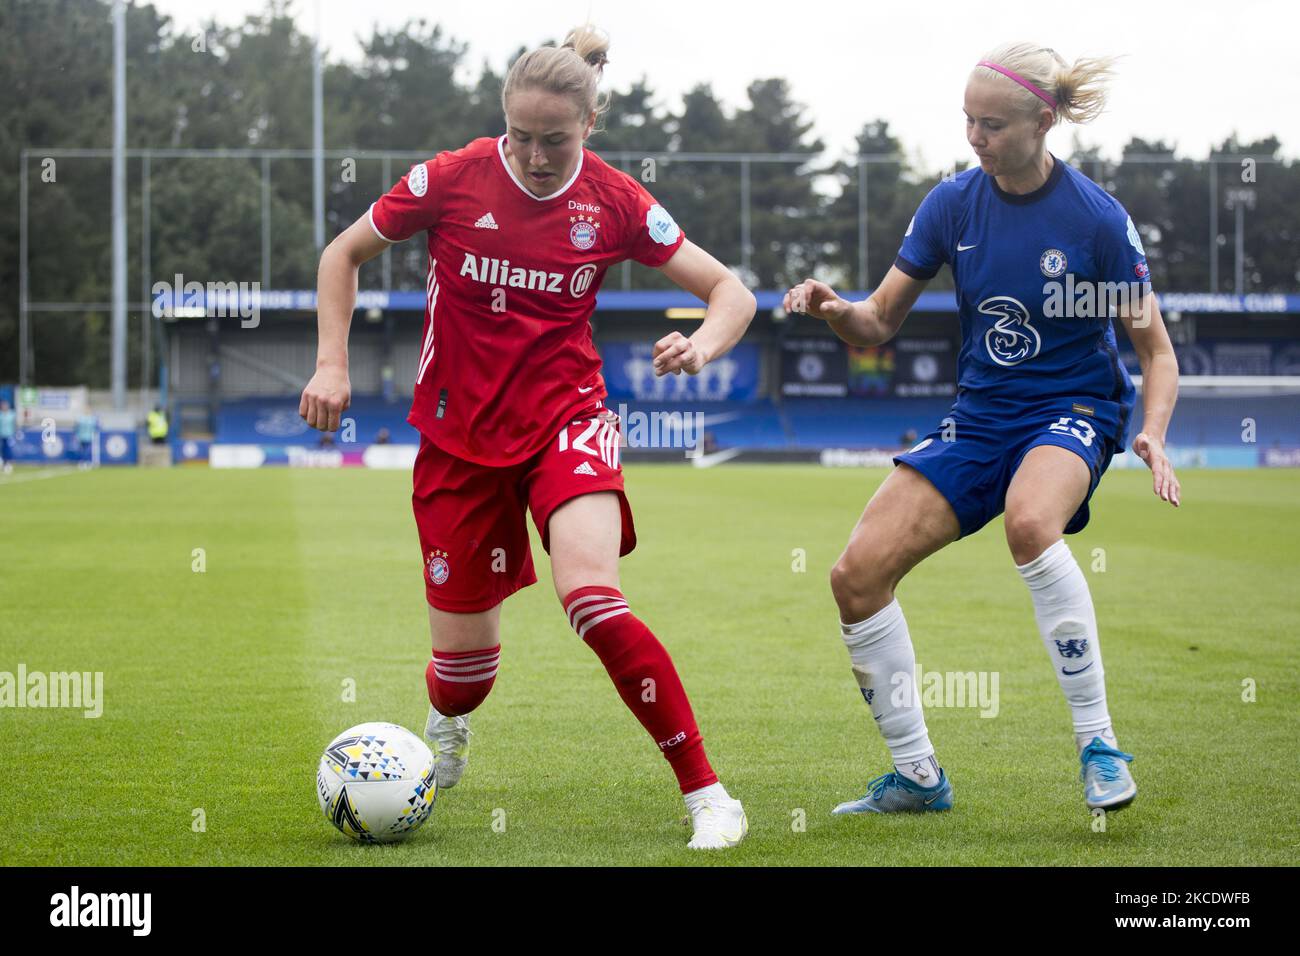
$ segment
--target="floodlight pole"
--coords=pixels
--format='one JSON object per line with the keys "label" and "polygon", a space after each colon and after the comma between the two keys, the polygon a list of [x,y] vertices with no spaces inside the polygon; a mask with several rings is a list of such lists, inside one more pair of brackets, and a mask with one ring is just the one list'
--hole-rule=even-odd
{"label": "floodlight pole", "polygon": [[1217,162],[1212,147],[1209,158],[1209,243],[1210,259],[1209,264],[1210,288],[1212,292],[1219,292],[1218,244],[1219,240],[1218,210]]}
{"label": "floodlight pole", "polygon": [[28,307],[28,171],[28,155],[25,149],[21,156],[19,188],[20,226],[19,256],[20,262],[19,289],[19,383],[22,387],[31,385],[31,375],[30,311]]}
{"label": "floodlight pole", "polygon": [[111,365],[111,382],[113,406],[116,411],[125,410],[126,388],[126,225],[125,202],[126,97],[125,88],[125,0],[115,0],[113,8],[113,41],[114,47],[113,80],[112,230]]}
{"label": "floodlight pole", "polygon": [[313,49],[313,209],[315,245],[318,253],[323,250],[325,242],[324,205],[323,128],[323,90],[320,39],[320,1],[316,0],[316,25]]}
{"label": "floodlight pole", "polygon": [[1235,252],[1234,289],[1237,296],[1244,296],[1244,213],[1247,207],[1254,209],[1256,198],[1255,188],[1247,186],[1226,190],[1227,205],[1235,212]]}

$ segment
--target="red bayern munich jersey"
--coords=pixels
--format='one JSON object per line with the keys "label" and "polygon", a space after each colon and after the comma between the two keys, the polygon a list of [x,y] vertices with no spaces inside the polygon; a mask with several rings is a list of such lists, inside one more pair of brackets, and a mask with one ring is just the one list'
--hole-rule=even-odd
{"label": "red bayern munich jersey", "polygon": [[424,334],[409,422],[445,451],[466,460],[496,467],[524,461],[553,439],[562,421],[607,395],[590,325],[598,288],[609,267],[630,258],[652,267],[664,265],[685,239],[671,217],[638,182],[585,149],[570,180],[553,195],[537,198],[516,178],[504,155],[505,137],[481,139],[417,165],[369,209],[370,223],[380,238],[397,243],[423,230],[428,232],[429,266]]}

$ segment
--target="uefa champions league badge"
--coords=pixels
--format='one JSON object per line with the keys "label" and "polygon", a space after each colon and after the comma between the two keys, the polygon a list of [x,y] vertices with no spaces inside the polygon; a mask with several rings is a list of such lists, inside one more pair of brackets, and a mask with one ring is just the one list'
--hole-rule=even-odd
{"label": "uefa champions league badge", "polygon": [[427,168],[424,163],[418,163],[412,167],[408,174],[407,180],[408,186],[412,194],[416,197],[422,197],[426,194],[428,185],[428,179]]}
{"label": "uefa champions league badge", "polygon": [[1048,278],[1057,278],[1065,272],[1067,267],[1067,260],[1065,254],[1059,249],[1046,249],[1040,258],[1040,269],[1043,275]]}
{"label": "uefa champions league badge", "polygon": [[427,570],[428,578],[433,585],[440,586],[449,579],[450,569],[447,561],[448,553],[436,549],[430,552]]}
{"label": "uefa champions league badge", "polygon": [[680,234],[680,229],[671,216],[662,206],[655,204],[647,212],[646,224],[651,237],[655,242],[665,245],[673,245],[677,240]]}
{"label": "uefa champions league badge", "polygon": [[594,220],[594,216],[580,215],[569,217],[572,224],[570,231],[570,239],[573,246],[580,250],[588,250],[595,244],[599,223]]}
{"label": "uefa champions league badge", "polygon": [[1140,255],[1146,257],[1140,236],[1131,218],[1132,217],[1128,217],[1126,223],[1126,231],[1127,239]]}

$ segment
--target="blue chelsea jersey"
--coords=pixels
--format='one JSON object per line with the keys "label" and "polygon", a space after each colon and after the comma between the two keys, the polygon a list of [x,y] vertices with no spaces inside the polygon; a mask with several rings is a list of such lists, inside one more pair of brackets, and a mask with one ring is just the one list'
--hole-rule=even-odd
{"label": "blue chelsea jersey", "polygon": [[1148,268],[1139,235],[1121,204],[1081,173],[1055,157],[1047,182],[1030,194],[1007,194],[978,166],[938,185],[923,200],[906,233],[895,266],[915,279],[930,279],[947,263],[953,271],[962,334],[957,405],[973,413],[1015,417],[1063,397],[1093,399],[1098,422],[1122,448],[1135,398],[1134,387],[1118,356],[1109,307],[1123,295],[1133,301],[1150,290]]}

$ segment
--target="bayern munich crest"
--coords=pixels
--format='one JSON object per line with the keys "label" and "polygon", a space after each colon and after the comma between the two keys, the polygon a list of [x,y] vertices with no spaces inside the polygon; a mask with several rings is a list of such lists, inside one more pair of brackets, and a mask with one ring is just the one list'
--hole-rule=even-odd
{"label": "bayern munich crest", "polygon": [[586,251],[594,245],[597,237],[599,225],[592,216],[584,216],[580,214],[575,217],[571,216],[570,240],[577,249]]}
{"label": "bayern munich crest", "polygon": [[427,570],[428,577],[431,583],[437,586],[444,584],[449,579],[450,569],[447,561],[448,553],[438,550],[432,550],[429,555]]}
{"label": "bayern munich crest", "polygon": [[1048,278],[1057,278],[1065,272],[1067,267],[1067,260],[1065,255],[1061,250],[1052,248],[1045,250],[1040,258],[1040,269],[1043,275]]}

